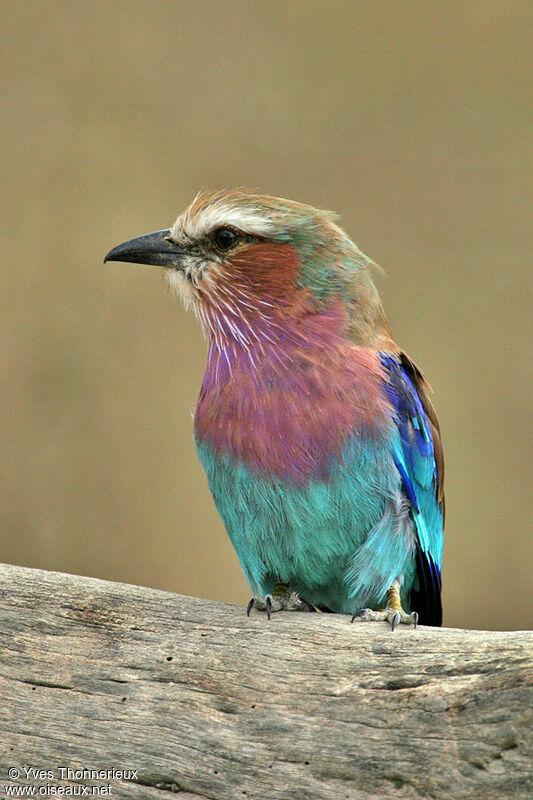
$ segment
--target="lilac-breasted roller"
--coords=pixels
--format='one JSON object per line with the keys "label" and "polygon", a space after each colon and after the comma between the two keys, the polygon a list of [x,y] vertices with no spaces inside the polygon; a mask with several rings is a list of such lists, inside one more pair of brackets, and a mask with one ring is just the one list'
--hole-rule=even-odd
{"label": "lilac-breasted roller", "polygon": [[207,365],[195,413],[195,442],[214,498],[253,594],[251,603],[270,612],[281,608],[349,613],[364,620],[386,620],[392,623],[441,625],[441,571],[443,539],[443,460],[438,423],[425,379],[415,363],[394,343],[371,273],[372,263],[337,224],[335,215],[300,203],[241,191],[200,193],[170,228],[127,241],[112,250],[105,259],[163,266],[168,282],[196,314],[208,339]]}

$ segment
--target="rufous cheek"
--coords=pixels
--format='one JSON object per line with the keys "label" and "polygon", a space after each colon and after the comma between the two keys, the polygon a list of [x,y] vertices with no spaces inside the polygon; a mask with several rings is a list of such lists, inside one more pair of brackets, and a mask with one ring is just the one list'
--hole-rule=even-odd
{"label": "rufous cheek", "polygon": [[230,280],[234,280],[240,285],[250,288],[258,298],[282,301],[286,303],[297,302],[298,294],[308,294],[296,285],[296,280],[301,268],[300,258],[295,248],[287,244],[269,243],[252,243],[236,252],[234,256],[227,261],[225,273]]}

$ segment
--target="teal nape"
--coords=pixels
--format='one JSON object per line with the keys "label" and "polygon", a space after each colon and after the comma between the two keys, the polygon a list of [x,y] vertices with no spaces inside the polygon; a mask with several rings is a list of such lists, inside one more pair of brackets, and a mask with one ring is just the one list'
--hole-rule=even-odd
{"label": "teal nape", "polygon": [[214,499],[253,594],[249,606],[263,610],[316,610],[348,614],[363,621],[387,621],[393,629],[400,623],[442,625],[441,585],[444,503],[444,467],[439,428],[428,385],[418,367],[393,340],[372,275],[373,264],[340,227],[335,215],[298,202],[240,191],[201,192],[170,228],[126,241],[107,254],[106,259],[161,266],[171,287],[196,314],[208,341],[207,365],[195,413],[194,430],[197,449]]}

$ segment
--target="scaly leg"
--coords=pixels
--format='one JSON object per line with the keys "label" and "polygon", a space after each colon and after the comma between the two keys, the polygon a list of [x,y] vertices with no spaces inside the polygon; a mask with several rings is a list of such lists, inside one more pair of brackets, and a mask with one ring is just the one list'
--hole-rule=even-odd
{"label": "scaly leg", "polygon": [[247,606],[247,616],[249,616],[253,606],[259,610],[266,610],[268,619],[271,619],[271,613],[283,610],[292,611],[316,611],[315,607],[302,597],[296,592],[290,590],[288,586],[280,582],[278,582],[272,594],[265,595],[264,599],[252,597]]}
{"label": "scaly leg", "polygon": [[400,596],[400,582],[396,578],[387,593],[387,607],[379,611],[375,611],[368,608],[364,608],[355,613],[352,617],[351,623],[357,618],[363,621],[380,621],[385,620],[389,622],[393,631],[399,623],[412,624],[416,628],[418,621],[418,613],[414,612],[407,614],[402,608]]}

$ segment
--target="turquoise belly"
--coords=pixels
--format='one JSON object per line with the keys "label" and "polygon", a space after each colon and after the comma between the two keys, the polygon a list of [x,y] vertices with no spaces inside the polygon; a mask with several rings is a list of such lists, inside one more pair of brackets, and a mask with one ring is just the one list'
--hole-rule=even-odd
{"label": "turquoise belly", "polygon": [[[278,478],[253,475],[246,465],[215,454],[207,444],[197,442],[197,450],[218,510],[224,522],[253,593],[259,595],[271,592],[278,581],[289,584],[313,604],[326,606],[333,611],[349,613],[365,605],[380,605],[390,582],[401,572],[409,574],[411,553],[404,540],[410,531],[400,531],[393,514],[389,522],[387,510],[399,492],[399,479],[385,443],[355,436],[343,452],[343,458],[332,464],[328,481],[313,481],[305,486],[292,486]],[[354,572],[356,554],[361,553],[369,534],[375,536],[380,552],[374,554],[373,563]]]}

